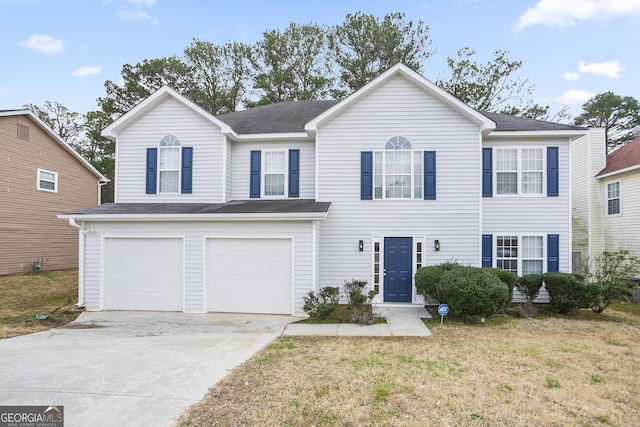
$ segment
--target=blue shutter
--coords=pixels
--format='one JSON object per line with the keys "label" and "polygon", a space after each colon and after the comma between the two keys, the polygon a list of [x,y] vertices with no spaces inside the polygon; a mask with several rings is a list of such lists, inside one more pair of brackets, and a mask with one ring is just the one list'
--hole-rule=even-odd
{"label": "blue shutter", "polygon": [[482,197],[492,197],[492,187],[493,189],[492,180],[492,148],[483,148],[482,157]]}
{"label": "blue shutter", "polygon": [[192,194],[192,174],[193,152],[193,147],[182,147],[182,162],[181,185],[181,193],[186,194]]}
{"label": "blue shutter", "polygon": [[549,234],[547,237],[547,272],[559,272],[559,234]]}
{"label": "blue shutter", "polygon": [[261,177],[261,151],[251,151],[250,156],[250,198],[260,198],[260,189],[261,185],[260,181]]}
{"label": "blue shutter", "polygon": [[361,152],[361,200],[372,200],[373,196],[373,176],[372,172],[373,168],[373,152]]}
{"label": "blue shutter", "polygon": [[156,194],[157,184],[157,154],[158,148],[147,148],[146,159],[146,194]]}
{"label": "blue shutter", "polygon": [[492,263],[492,257],[493,251],[492,247],[493,237],[491,234],[482,234],[482,267],[487,267],[491,268],[493,264]]}
{"label": "blue shutter", "polygon": [[436,200],[436,151],[424,151],[424,200]]}
{"label": "blue shutter", "polygon": [[288,187],[289,185],[288,193],[288,197],[295,198],[299,197],[299,171],[300,149],[290,149],[289,152],[289,166]]}
{"label": "blue shutter", "polygon": [[559,196],[559,180],[558,151],[558,147],[547,147],[547,196],[551,197],[555,197]]}

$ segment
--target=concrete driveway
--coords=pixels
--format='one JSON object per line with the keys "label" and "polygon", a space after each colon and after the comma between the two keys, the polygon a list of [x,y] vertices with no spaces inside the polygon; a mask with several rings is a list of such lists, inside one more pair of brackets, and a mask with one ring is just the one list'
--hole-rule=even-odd
{"label": "concrete driveway", "polygon": [[114,426],[118,425],[171,426],[186,407],[201,400],[210,387],[283,332],[285,325],[299,318],[273,315],[195,314],[152,312],[85,312],[74,322],[62,328],[8,339],[0,340],[0,405],[64,405],[65,426]]}

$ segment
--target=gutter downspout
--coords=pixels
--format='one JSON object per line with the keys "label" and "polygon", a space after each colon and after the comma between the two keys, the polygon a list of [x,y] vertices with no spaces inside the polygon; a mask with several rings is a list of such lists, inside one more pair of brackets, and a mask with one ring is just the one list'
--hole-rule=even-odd
{"label": "gutter downspout", "polygon": [[78,281],[79,285],[78,290],[78,301],[76,305],[78,307],[84,306],[84,270],[85,248],[85,235],[89,230],[84,229],[84,222],[82,226],[76,222],[75,218],[69,218],[69,225],[78,229],[79,229],[79,258]]}

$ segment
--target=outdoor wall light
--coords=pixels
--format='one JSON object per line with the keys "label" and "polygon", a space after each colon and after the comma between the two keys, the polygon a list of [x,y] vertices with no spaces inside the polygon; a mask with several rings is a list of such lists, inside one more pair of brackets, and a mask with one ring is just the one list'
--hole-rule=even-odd
{"label": "outdoor wall light", "polygon": [[364,248],[364,244],[363,240],[359,240],[359,245],[358,247],[360,252],[363,252]]}
{"label": "outdoor wall light", "polygon": [[435,251],[440,251],[440,244],[439,240],[435,240],[434,243],[434,247]]}

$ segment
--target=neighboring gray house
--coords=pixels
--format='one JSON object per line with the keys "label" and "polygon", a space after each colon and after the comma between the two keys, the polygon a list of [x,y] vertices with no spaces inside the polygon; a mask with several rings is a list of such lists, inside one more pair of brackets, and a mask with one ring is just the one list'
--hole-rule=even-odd
{"label": "neighboring gray house", "polygon": [[174,91],[163,87],[104,130],[103,135],[116,140],[115,203],[61,215],[85,227],[81,244],[80,301],[89,310],[167,310],[191,312],[215,311],[302,314],[303,297],[310,291],[343,284],[346,279],[362,279],[379,292],[375,303],[422,303],[412,281],[416,268],[449,261],[508,269],[520,274],[571,269],[571,215],[569,143],[587,132],[582,128],[475,111],[404,65],[397,65],[342,101],[285,102],[215,117]]}

